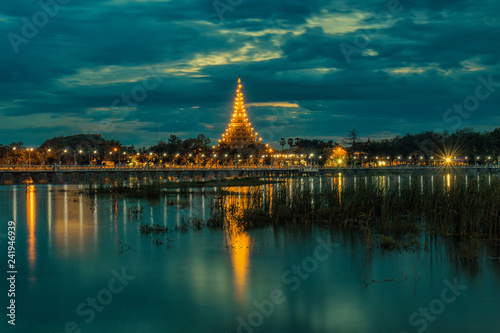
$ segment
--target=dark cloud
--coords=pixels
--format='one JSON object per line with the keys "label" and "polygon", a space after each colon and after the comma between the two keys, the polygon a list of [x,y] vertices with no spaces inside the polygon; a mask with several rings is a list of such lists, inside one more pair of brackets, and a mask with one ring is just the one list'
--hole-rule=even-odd
{"label": "dark cloud", "polygon": [[[442,118],[446,110],[475,92],[479,76],[486,77],[490,74],[499,82],[500,22],[496,14],[500,9],[499,1],[485,0],[479,5],[471,0],[396,1],[364,0],[269,1],[259,0],[235,2],[223,12],[214,8],[213,1],[145,1],[123,0],[95,1],[74,0],[59,8],[57,14],[37,30],[37,35],[18,45],[18,54],[11,45],[12,33],[22,36],[24,23],[42,10],[38,1],[5,1],[0,4],[0,96],[0,142],[17,141],[39,144],[49,137],[85,131],[100,132],[100,121],[108,120],[114,124],[113,131],[102,133],[107,137],[119,139],[128,144],[149,144],[157,129],[160,137],[176,134],[185,136],[203,133],[216,140],[229,120],[237,75],[242,74],[246,102],[251,103],[268,103],[260,107],[249,107],[249,115],[257,131],[273,132],[271,142],[286,136],[341,138],[350,128],[357,127],[364,138],[436,129],[453,130],[452,125]],[[485,129],[495,127],[500,91],[495,91],[476,111],[459,124]],[[149,83],[145,98],[135,102],[129,113],[112,107],[115,100],[119,100],[118,107],[127,106],[122,97],[140,92]],[[286,124],[276,129],[276,110],[285,110]],[[392,6],[399,9],[391,16],[379,17],[372,15]],[[348,61],[340,45],[348,45],[356,49]],[[279,103],[294,103],[299,107],[279,108]],[[367,41],[359,38],[365,34],[370,35]],[[287,111],[293,112],[293,117],[286,118]]]}

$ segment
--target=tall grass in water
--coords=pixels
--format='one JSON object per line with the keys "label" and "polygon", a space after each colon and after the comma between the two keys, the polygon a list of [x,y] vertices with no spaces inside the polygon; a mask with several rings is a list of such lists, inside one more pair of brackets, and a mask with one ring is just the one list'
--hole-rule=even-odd
{"label": "tall grass in water", "polygon": [[231,202],[231,194],[217,196],[212,208],[212,212],[227,222],[239,224],[245,230],[265,225],[316,224],[324,224],[342,228],[359,230],[368,244],[373,242],[372,234],[379,234],[382,247],[412,248],[421,242],[421,237],[440,235],[454,240],[459,245],[460,257],[474,257],[477,253],[481,240],[498,238],[500,234],[499,226],[500,216],[500,180],[493,180],[489,183],[485,181],[458,181],[448,184],[440,176],[431,181],[429,177],[419,182],[400,184],[393,182],[381,183],[375,178],[368,179],[364,182],[333,182],[321,188],[311,185],[307,182],[295,182],[291,184],[277,184],[272,187],[272,194],[263,195],[260,187],[238,195],[248,197],[244,204],[238,206]]}
{"label": "tall grass in water", "polygon": [[91,183],[84,191],[91,196],[98,195],[104,195],[123,196],[131,198],[135,198],[158,199],[165,196],[166,192],[164,191],[161,183],[156,181],[141,182],[136,182],[127,183],[125,182],[118,182],[112,185],[97,184]]}

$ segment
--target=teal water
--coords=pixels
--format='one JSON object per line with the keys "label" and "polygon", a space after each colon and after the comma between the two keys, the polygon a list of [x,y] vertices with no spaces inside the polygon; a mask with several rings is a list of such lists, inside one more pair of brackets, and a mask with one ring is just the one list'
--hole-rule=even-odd
{"label": "teal water", "polygon": [[[203,227],[199,230],[172,231],[161,237],[162,245],[152,244],[152,239],[139,233],[139,223],[156,223],[173,229],[181,224],[182,218],[198,217],[207,218],[210,212],[210,195],[195,194],[170,198],[185,202],[185,208],[170,205],[164,200],[152,203],[144,200],[90,198],[77,192],[80,187],[73,185],[0,186],[0,249],[3,275],[7,277],[7,221],[16,220],[16,328],[7,323],[8,285],[4,279],[0,301],[4,310],[0,332],[381,332],[497,332],[500,328],[500,264],[495,260],[485,260],[479,263],[463,264],[451,260],[443,244],[437,240],[430,243],[427,249],[414,252],[368,251],[357,233],[335,231],[325,227],[297,228],[266,228],[244,233]],[[143,206],[142,214],[136,216],[128,211]]]}

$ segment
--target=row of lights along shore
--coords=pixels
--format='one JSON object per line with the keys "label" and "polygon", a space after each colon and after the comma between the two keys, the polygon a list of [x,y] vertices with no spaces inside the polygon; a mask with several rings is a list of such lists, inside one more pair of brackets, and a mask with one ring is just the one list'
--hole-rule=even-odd
{"label": "row of lights along shore", "polygon": [[[257,154],[236,155],[222,154],[179,154],[155,153],[151,152],[143,153],[129,153],[125,151],[120,152],[118,148],[115,148],[111,151],[101,154],[98,150],[89,151],[64,149],[56,150],[49,148],[45,150],[47,159],[49,153],[53,152],[58,154],[58,163],[61,164],[61,155],[65,156],[66,162],[71,152],[74,156],[74,163],[77,163],[76,155],[88,154],[88,158],[89,164],[92,164],[92,157],[97,158],[102,156],[104,161],[108,159],[106,155],[112,156],[119,156],[118,161],[121,165],[123,155],[123,163],[136,157],[165,158],[186,158],[186,165],[189,159],[207,159],[226,160],[229,158],[234,160],[235,164],[250,160],[261,159],[271,159],[271,163],[275,164],[274,160],[290,161],[295,159],[295,163],[307,165],[317,165],[325,156],[316,154],[285,154],[281,153]],[[339,166],[341,165],[355,162],[360,163],[375,164],[372,166],[382,166],[396,164],[405,164],[417,162],[431,164],[467,164],[473,160],[477,163],[483,158],[480,156],[476,156],[469,159],[469,156],[439,156],[435,158],[434,156],[417,156],[413,155],[406,158],[400,155],[396,157],[386,156],[353,156],[351,159],[345,156],[339,157],[332,156],[330,158],[330,165],[332,161]],[[32,147],[23,149],[29,154],[26,163],[31,165],[31,154],[34,150]],[[491,162],[493,156],[486,156],[484,160]],[[18,150],[16,147],[11,147],[12,152]],[[137,161],[131,161],[128,163],[137,163]],[[324,163],[329,164],[328,160]]]}

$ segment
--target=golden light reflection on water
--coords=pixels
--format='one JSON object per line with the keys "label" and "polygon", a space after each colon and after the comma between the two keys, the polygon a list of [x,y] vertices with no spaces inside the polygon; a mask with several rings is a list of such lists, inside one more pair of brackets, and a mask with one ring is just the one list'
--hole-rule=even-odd
{"label": "golden light reflection on water", "polygon": [[[248,280],[248,276],[250,264],[250,253],[252,246],[252,241],[247,232],[243,231],[241,227],[237,225],[235,219],[228,213],[228,223],[226,228],[225,226],[225,238],[226,246],[230,251],[232,265],[233,269],[235,293],[238,300],[242,301],[246,299]],[[227,196],[226,207],[227,211],[232,207],[248,207],[249,201],[250,191],[248,187],[230,187],[226,189],[232,194]]]}
{"label": "golden light reflection on water", "polygon": [[237,298],[243,301],[246,297],[247,288],[248,280],[247,282],[249,268],[251,239],[247,233],[235,230],[227,230],[227,238],[228,242],[231,242],[231,259],[234,271],[234,282]]}
{"label": "golden light reflection on water", "polygon": [[378,183],[379,189],[383,192],[385,192],[387,188],[387,176],[379,176],[378,179]]}
{"label": "golden light reflection on water", "polygon": [[[48,221],[49,237],[49,250],[61,256],[68,256],[75,252],[80,253],[90,250],[97,239],[97,202],[93,199],[87,199],[83,196],[75,193],[72,188],[65,185],[61,188],[56,190],[49,189],[48,194],[48,201],[47,205],[50,210],[47,217]],[[92,221],[92,214],[94,223],[86,223]]]}
{"label": "golden light reflection on water", "polygon": [[31,283],[35,282],[35,273],[34,275],[36,260],[36,238],[35,234],[36,220],[35,192],[35,186],[31,185],[27,187],[26,196],[27,194],[26,203],[28,223],[28,260],[30,275],[29,274]]}

